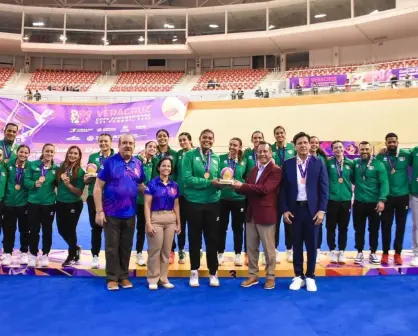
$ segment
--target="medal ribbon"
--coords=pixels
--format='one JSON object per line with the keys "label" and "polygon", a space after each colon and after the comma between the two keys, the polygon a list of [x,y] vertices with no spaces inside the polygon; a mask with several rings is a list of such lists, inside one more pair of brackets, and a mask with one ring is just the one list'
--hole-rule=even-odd
{"label": "medal ribbon", "polygon": [[306,162],[306,166],[304,170],[302,166],[302,162],[298,157],[298,166],[301,176],[301,177],[305,179],[307,174],[308,164],[309,166],[310,157],[308,157],[305,162]]}
{"label": "medal ribbon", "polygon": [[236,159],[231,159],[229,156],[228,158],[228,166],[233,169],[234,173],[235,173],[236,168],[237,166],[238,161],[237,157]]}
{"label": "medal ribbon", "polygon": [[366,172],[367,170],[370,166],[373,159],[373,157],[371,156],[366,166],[366,169],[363,169],[363,160],[360,161],[360,168],[363,180],[367,179],[366,178]]}
{"label": "medal ribbon", "polygon": [[104,164],[105,159],[103,155],[100,155],[99,158],[100,165],[99,169],[101,170],[102,168],[103,170]]}
{"label": "medal ribbon", "polygon": [[280,160],[280,168],[283,164],[285,159],[286,147],[285,145],[282,149],[279,149],[279,147],[277,147],[277,154]]}
{"label": "medal ribbon", "polygon": [[3,147],[3,151],[5,155],[6,159],[9,159],[12,152],[14,148],[14,143],[13,143],[9,152],[7,149],[7,147],[4,140],[3,141],[2,143]]}
{"label": "medal ribbon", "polygon": [[22,178],[24,173],[24,167],[19,167],[17,164],[16,167],[15,173],[16,173],[15,179],[16,185],[20,185],[21,183]]}
{"label": "medal ribbon", "polygon": [[387,151],[386,155],[387,159],[390,166],[391,170],[395,170],[395,167],[398,159],[399,153],[399,148],[396,153],[396,155],[393,161],[392,162],[392,158]]}
{"label": "medal ribbon", "polygon": [[71,179],[72,178],[72,174],[73,170],[72,168],[68,167],[66,171],[66,175]]}
{"label": "medal ribbon", "polygon": [[42,162],[41,167],[41,176],[45,177],[47,172],[47,170]]}
{"label": "medal ribbon", "polygon": [[344,157],[341,162],[341,163],[338,161],[336,157],[335,156],[336,167],[337,173],[339,178],[342,178],[343,169],[344,159]]}
{"label": "medal ribbon", "polygon": [[201,148],[199,148],[200,153],[202,158],[202,160],[205,166],[205,172],[208,173],[209,173],[211,164],[211,151],[209,148],[207,156],[206,154],[205,156]]}

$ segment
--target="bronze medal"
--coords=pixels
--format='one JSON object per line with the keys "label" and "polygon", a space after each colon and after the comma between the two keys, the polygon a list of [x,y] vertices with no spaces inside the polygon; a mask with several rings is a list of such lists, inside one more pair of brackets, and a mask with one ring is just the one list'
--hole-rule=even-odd
{"label": "bronze medal", "polygon": [[5,165],[6,164],[10,161],[9,160],[7,157],[4,161]]}
{"label": "bronze medal", "polygon": [[44,182],[45,180],[45,176],[40,176],[39,179],[40,182]]}
{"label": "bronze medal", "polygon": [[391,174],[395,174],[396,172],[395,168],[392,168],[391,170]]}
{"label": "bronze medal", "polygon": [[62,173],[61,176],[61,178],[64,182],[67,178],[67,174],[66,173]]}
{"label": "bronze medal", "polygon": [[21,189],[21,185],[20,184],[16,184],[15,186],[15,190],[20,190]]}
{"label": "bronze medal", "polygon": [[344,181],[342,177],[341,176],[339,179],[338,177],[338,181],[341,185]]}
{"label": "bronze medal", "polygon": [[204,178],[207,179],[209,179],[210,175],[210,173],[209,172],[205,172],[204,174]]}

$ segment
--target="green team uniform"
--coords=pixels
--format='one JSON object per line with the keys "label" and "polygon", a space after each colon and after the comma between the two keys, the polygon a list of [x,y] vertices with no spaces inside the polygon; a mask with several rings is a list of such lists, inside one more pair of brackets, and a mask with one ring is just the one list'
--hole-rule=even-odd
{"label": "green team uniform", "polygon": [[[97,172],[99,172],[101,168],[100,165],[100,154],[101,152],[100,151],[96,153],[90,155],[88,160],[88,164],[92,163],[96,165],[97,169]],[[97,178],[91,178],[91,182],[92,181],[88,186],[88,196],[93,196],[93,192],[96,179]],[[110,155],[103,160],[104,161],[109,157],[114,155],[114,151],[115,150],[111,149]]]}
{"label": "green team uniform", "polygon": [[246,167],[245,178],[247,178],[252,169],[253,168],[255,167],[257,163],[257,159],[256,154],[254,149],[246,149],[244,153],[244,157],[247,163]]}
{"label": "green team uniform", "polygon": [[179,196],[183,196],[184,194],[184,185],[183,172],[182,165],[184,156],[187,152],[188,151],[180,150],[177,152],[176,159],[176,181],[178,185],[179,195]]}
{"label": "green team uniform", "polygon": [[[377,203],[380,201],[386,201],[389,191],[389,183],[386,169],[383,163],[375,158],[373,158],[369,167],[367,169],[368,160],[356,159],[353,161],[354,167],[355,200],[360,202],[369,203]],[[363,180],[363,173],[365,178]],[[364,174],[362,171],[363,168]]]}
{"label": "green team uniform", "polygon": [[[24,206],[28,203],[28,190],[24,186],[24,173],[23,173],[20,181],[20,189],[18,190],[15,189],[16,181],[16,158],[15,158],[4,165],[8,173],[7,176],[7,185],[5,193],[5,206],[17,207]],[[26,160],[24,168],[30,163]]]}
{"label": "green team uniform", "polygon": [[[144,184],[147,185],[149,181],[150,181],[152,177],[153,167],[153,160],[149,161],[148,163],[144,163],[143,158],[139,155],[136,157],[143,163],[144,171],[145,175]],[[144,205],[144,195],[140,192],[138,192],[138,195],[136,199],[136,204],[139,204]]]}
{"label": "green team uniform", "polygon": [[[412,158],[411,151],[407,149],[400,149],[398,157],[396,157],[396,153],[380,154],[376,155],[376,159],[384,163],[387,172],[389,181],[389,196],[395,197],[404,196],[409,194],[409,175],[408,168],[412,162]],[[396,172],[392,173],[392,165],[394,168]],[[389,162],[388,154],[392,164]]]}
{"label": "green team uniform", "polygon": [[[245,183],[244,178],[246,172],[247,164],[247,159],[243,156],[242,160],[236,163],[234,174],[234,179],[243,183]],[[246,198],[242,194],[238,194],[235,190],[230,187],[226,187],[221,190],[221,199],[230,200],[243,200]],[[233,168],[233,164],[229,167],[228,161],[228,154],[224,154],[219,156],[220,163],[219,170],[221,172],[223,168],[230,167]]]}
{"label": "green team uniform", "polygon": [[317,156],[322,160],[326,167],[327,161],[327,157],[324,155],[319,153]]}
{"label": "green team uniform", "polygon": [[7,179],[7,170],[5,166],[4,165],[0,165],[0,201],[2,201],[3,200],[5,196],[5,192]]}
{"label": "green team uniform", "polygon": [[275,162],[275,164],[281,167],[283,166],[283,162],[289,159],[294,157],[296,154],[295,148],[293,144],[291,143],[285,143],[287,144],[283,148],[279,148],[276,143],[275,143],[271,145],[273,154],[273,158]]}
{"label": "green team uniform", "polygon": [[211,180],[219,178],[219,157],[211,151],[210,165],[209,170],[210,176],[208,179],[204,178],[205,170],[207,159],[207,155],[201,155],[199,148],[197,148],[187,152],[183,158],[182,170],[185,189],[184,190],[184,195],[187,201],[195,203],[207,204],[208,203],[214,203],[219,202],[221,191],[211,185]]}
{"label": "green team uniform", "polygon": [[40,205],[50,205],[55,204],[56,198],[55,190],[56,182],[56,175],[57,165],[51,164],[50,168],[46,171],[45,180],[40,188],[38,188],[34,185],[41,175],[41,170],[42,160],[37,160],[33,161],[26,165],[24,173],[24,186],[29,190],[28,201],[30,203]]}
{"label": "green team uniform", "polygon": [[154,156],[153,161],[153,165],[152,178],[153,178],[159,175],[159,172],[157,170],[157,165],[161,158],[163,158],[167,157],[173,160],[173,167],[172,172],[169,179],[176,180],[176,172],[177,152],[169,147],[168,146],[168,151],[165,153],[159,153]]}
{"label": "green team uniform", "polygon": [[410,190],[412,195],[417,196],[418,196],[418,146],[417,146],[411,150],[412,170],[412,177],[411,186]]}
{"label": "green team uniform", "polygon": [[352,184],[354,171],[353,170],[353,161],[344,157],[342,172],[343,183],[338,183],[339,176],[336,164],[336,158],[334,157],[326,162],[329,180],[329,200],[340,202],[345,201],[352,201]]}
{"label": "green team uniform", "polygon": [[[6,143],[4,139],[2,140],[0,140],[0,147],[3,151],[3,158],[4,160],[8,159],[8,161],[11,161],[16,159],[17,157],[17,152],[18,145],[16,142],[10,143]],[[9,157],[7,157],[7,153],[11,153]],[[7,152],[6,154],[5,147],[7,151]]]}
{"label": "green team uniform", "polygon": [[[64,183],[61,179],[60,179],[58,183],[57,194],[57,201],[64,203],[75,203],[81,201],[81,196],[79,196],[70,191],[70,190]],[[70,182],[74,187],[78,189],[83,190],[85,185],[83,180],[85,173],[85,171],[80,167],[78,171],[76,180],[74,182],[72,177],[70,175]],[[57,171],[58,173],[58,168]]]}

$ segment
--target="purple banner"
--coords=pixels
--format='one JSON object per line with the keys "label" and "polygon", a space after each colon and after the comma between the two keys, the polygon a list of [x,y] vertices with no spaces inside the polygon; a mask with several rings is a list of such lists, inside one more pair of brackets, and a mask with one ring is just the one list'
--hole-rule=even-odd
{"label": "purple banner", "polygon": [[303,88],[311,88],[314,83],[319,87],[328,87],[334,85],[345,85],[347,78],[346,74],[341,75],[328,75],[320,76],[298,77],[294,77],[289,79],[290,87],[294,89],[299,84]]}
{"label": "purple banner", "polygon": [[[98,106],[88,105],[40,104],[31,104],[11,99],[0,98],[0,124],[3,126],[10,121],[19,125],[19,133],[17,137],[17,142],[29,145],[33,151],[39,151],[33,155],[38,156],[42,145],[49,142],[54,144],[58,155],[58,159],[63,157],[69,145],[78,145],[84,153],[89,154],[98,150],[97,142],[98,136],[102,133],[109,133],[116,143],[122,134],[132,134],[136,140],[136,151],[143,149],[145,142],[155,139],[155,134],[158,129],[164,128],[173,136],[177,134],[186,114],[188,99],[181,97],[166,97],[136,102],[102,105]],[[83,155],[83,161],[87,161],[87,155]]]}

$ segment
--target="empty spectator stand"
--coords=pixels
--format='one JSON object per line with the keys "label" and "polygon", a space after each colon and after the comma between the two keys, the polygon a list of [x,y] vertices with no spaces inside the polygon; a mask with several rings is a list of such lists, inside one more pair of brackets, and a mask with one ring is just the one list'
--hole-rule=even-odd
{"label": "empty spectator stand", "polygon": [[127,71],[120,74],[115,83],[110,90],[112,92],[167,92],[172,90],[176,84],[181,81],[185,74],[184,72],[176,71]]}
{"label": "empty spectator stand", "polygon": [[5,83],[12,77],[15,72],[15,69],[13,68],[0,68],[0,89],[3,88],[4,88]]}

